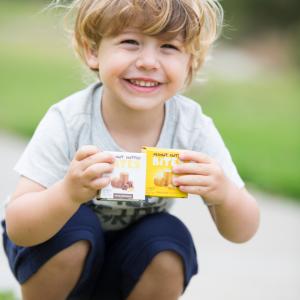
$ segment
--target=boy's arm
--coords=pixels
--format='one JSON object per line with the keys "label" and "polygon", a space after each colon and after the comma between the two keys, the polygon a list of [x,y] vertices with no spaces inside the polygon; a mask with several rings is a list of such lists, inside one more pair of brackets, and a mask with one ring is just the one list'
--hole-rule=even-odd
{"label": "boy's arm", "polygon": [[231,241],[239,243],[249,240],[256,233],[259,223],[259,210],[255,199],[243,188],[239,188],[225,175],[223,170],[216,161],[205,154],[193,151],[184,151],[180,154],[180,158],[184,163],[174,167],[172,171],[180,176],[174,178],[174,184],[184,192],[192,194],[200,195],[209,207],[212,216],[221,235]]}
{"label": "boy's arm", "polygon": [[16,191],[12,196],[5,212],[6,227],[9,238],[16,244],[22,246],[32,246],[43,242],[51,238],[54,234],[58,232],[67,221],[76,211],[79,207],[80,204],[75,202],[70,199],[68,194],[65,189],[62,180],[51,187],[47,189],[25,177],[21,177],[17,186]]}
{"label": "boy's arm", "polygon": [[14,194],[6,209],[5,217],[8,235],[15,244],[23,246],[32,246],[43,242],[49,239],[56,234],[77,210],[80,205],[88,201],[94,197],[98,190],[109,184],[110,178],[106,177],[102,177],[102,174],[111,172],[113,168],[114,157],[110,154],[99,151],[99,149],[93,146],[84,146],[76,153],[74,158],[71,163],[68,171],[64,178],[47,189],[27,178],[21,177],[20,181]]}
{"label": "boy's arm", "polygon": [[252,195],[244,188],[240,189],[232,184],[231,189],[228,193],[227,199],[221,204],[209,206],[209,209],[213,219],[219,231],[222,236],[229,240],[237,243],[241,243],[247,241],[254,235],[258,228],[259,224],[259,210],[256,201]]}

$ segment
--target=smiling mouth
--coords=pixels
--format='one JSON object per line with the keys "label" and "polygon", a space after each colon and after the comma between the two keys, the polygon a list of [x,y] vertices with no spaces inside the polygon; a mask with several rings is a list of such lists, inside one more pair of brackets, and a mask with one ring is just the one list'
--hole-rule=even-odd
{"label": "smiling mouth", "polygon": [[161,83],[154,81],[137,80],[135,79],[126,79],[126,81],[136,86],[141,87],[156,87],[160,85]]}

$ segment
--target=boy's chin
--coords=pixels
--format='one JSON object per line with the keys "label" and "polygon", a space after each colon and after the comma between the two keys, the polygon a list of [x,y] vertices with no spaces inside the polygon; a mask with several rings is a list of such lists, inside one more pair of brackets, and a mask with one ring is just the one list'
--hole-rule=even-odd
{"label": "boy's chin", "polygon": [[153,103],[153,99],[135,99],[135,101],[130,101],[130,103],[124,103],[127,107],[130,110],[138,112],[146,112],[148,111],[149,113],[153,111],[158,111],[159,109],[163,109],[164,105],[164,102]]}

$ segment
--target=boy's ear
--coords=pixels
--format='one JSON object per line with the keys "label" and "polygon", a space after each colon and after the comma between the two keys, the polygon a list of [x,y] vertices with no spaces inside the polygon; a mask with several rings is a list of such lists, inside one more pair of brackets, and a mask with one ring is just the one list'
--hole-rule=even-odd
{"label": "boy's ear", "polygon": [[99,64],[97,51],[93,49],[91,49],[91,47],[85,43],[84,46],[84,55],[86,63],[90,69],[94,70],[98,70],[99,68]]}

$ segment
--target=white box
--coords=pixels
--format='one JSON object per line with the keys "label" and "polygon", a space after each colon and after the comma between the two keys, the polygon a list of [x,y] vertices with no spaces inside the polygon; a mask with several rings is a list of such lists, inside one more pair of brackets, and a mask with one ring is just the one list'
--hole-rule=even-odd
{"label": "white box", "polygon": [[117,152],[108,152],[115,156],[115,161],[113,173],[105,174],[103,176],[111,176],[111,183],[100,191],[96,199],[100,201],[103,199],[111,200],[134,201],[144,201],[145,199],[146,166],[146,155],[143,153]]}

